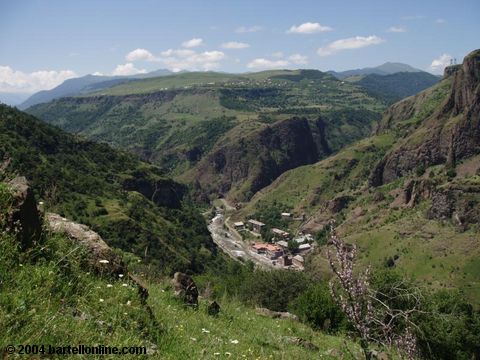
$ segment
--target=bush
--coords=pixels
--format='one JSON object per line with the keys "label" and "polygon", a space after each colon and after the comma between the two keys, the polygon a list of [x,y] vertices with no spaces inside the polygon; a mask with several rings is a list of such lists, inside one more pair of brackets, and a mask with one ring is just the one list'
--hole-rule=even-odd
{"label": "bush", "polygon": [[341,310],[334,301],[327,286],[318,284],[310,287],[297,298],[290,303],[289,309],[299,317],[301,321],[307,323],[314,328],[330,332],[335,332],[339,330],[345,330],[347,327],[347,320]]}
{"label": "bush", "polygon": [[305,274],[292,271],[261,271],[257,270],[250,276],[245,279],[240,290],[240,297],[242,301],[255,305],[263,307],[276,311],[287,311],[289,303],[299,296],[299,294],[305,291],[311,283]]}

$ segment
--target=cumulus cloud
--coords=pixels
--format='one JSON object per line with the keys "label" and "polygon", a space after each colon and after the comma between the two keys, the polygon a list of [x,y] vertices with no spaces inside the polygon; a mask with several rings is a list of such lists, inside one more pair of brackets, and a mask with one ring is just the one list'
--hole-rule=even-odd
{"label": "cumulus cloud", "polygon": [[197,47],[203,45],[203,39],[199,38],[193,38],[189,40],[182,43],[182,46],[186,48],[192,48]]}
{"label": "cumulus cloud", "polygon": [[222,60],[225,59],[225,54],[221,51],[216,50],[212,51],[197,52],[189,49],[169,49],[162,52],[159,61],[165,64],[166,67],[174,71],[187,70],[211,70],[219,67]]}
{"label": "cumulus cloud", "polygon": [[234,41],[230,41],[232,42],[223,43],[222,46],[223,48],[228,49],[242,49],[250,47],[251,46],[247,43],[238,42]]}
{"label": "cumulus cloud", "polygon": [[289,65],[289,62],[285,60],[271,60],[263,58],[256,58],[247,64],[247,67],[253,69],[257,68],[268,69],[272,69],[285,67]]}
{"label": "cumulus cloud", "polygon": [[315,33],[332,31],[333,29],[332,28],[328,26],[324,26],[318,23],[315,23],[307,22],[297,26],[292,26],[287,32],[287,33],[292,34],[311,34]]}
{"label": "cumulus cloud", "polygon": [[255,25],[255,26],[246,27],[244,26],[238,27],[235,31],[235,32],[240,33],[246,33],[257,32],[262,30],[262,27],[260,26]]}
{"label": "cumulus cloud", "polygon": [[147,72],[145,69],[138,69],[131,63],[127,63],[125,64],[121,64],[119,65],[113,70],[112,75],[121,76],[134,75],[139,74],[143,74]]}
{"label": "cumulus cloud", "polygon": [[359,36],[343,39],[337,40],[328,44],[324,47],[320,47],[317,51],[317,54],[322,57],[331,55],[344,50],[353,49],[357,49],[370,46],[379,44],[384,42],[384,39],[374,35],[365,37]]}
{"label": "cumulus cloud", "polygon": [[447,54],[443,54],[437,58],[433,60],[430,66],[430,70],[434,73],[439,74],[441,74],[445,68],[446,67],[450,65],[451,61],[453,58],[451,55]]}
{"label": "cumulus cloud", "polygon": [[393,26],[388,29],[387,28],[387,32],[399,33],[403,33],[407,31],[404,27],[399,27]]}
{"label": "cumulus cloud", "polygon": [[297,65],[305,65],[308,63],[308,59],[307,56],[304,56],[300,54],[292,54],[288,59],[293,63]]}
{"label": "cumulus cloud", "polygon": [[155,58],[151,52],[145,49],[139,48],[138,48],[126,54],[126,61],[130,62],[142,60],[147,61],[153,61],[156,59]]}
{"label": "cumulus cloud", "polygon": [[76,73],[70,70],[53,71],[51,70],[43,70],[27,73],[21,71],[15,70],[8,66],[0,66],[0,91],[14,93],[30,93],[42,90],[48,90],[55,87],[64,81],[70,78],[77,77]]}

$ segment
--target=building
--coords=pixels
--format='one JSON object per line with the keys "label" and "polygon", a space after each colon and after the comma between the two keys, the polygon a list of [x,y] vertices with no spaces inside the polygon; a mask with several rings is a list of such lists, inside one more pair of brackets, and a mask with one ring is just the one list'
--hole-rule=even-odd
{"label": "building", "polygon": [[290,234],[287,232],[277,228],[272,228],[271,230],[274,235],[275,240],[281,239],[285,239],[289,238]]}
{"label": "building", "polygon": [[257,233],[260,234],[262,227],[266,225],[265,224],[259,221],[252,219],[248,220],[248,222],[250,226],[252,231]]}
{"label": "building", "polygon": [[237,230],[243,230],[245,226],[246,225],[242,222],[241,221],[237,222],[234,222],[234,228]]}
{"label": "building", "polygon": [[297,243],[301,244],[313,241],[314,239],[312,235],[310,234],[304,234],[294,239]]}
{"label": "building", "polygon": [[266,255],[271,259],[275,259],[283,255],[283,249],[280,247],[276,245],[272,244],[267,244],[266,251]]}
{"label": "building", "polygon": [[298,250],[301,251],[307,251],[311,249],[311,245],[307,243],[303,244],[299,245],[299,246]]}
{"label": "building", "polygon": [[287,249],[288,247],[288,242],[284,240],[280,240],[282,241],[278,241],[276,244],[284,249]]}
{"label": "building", "polygon": [[280,261],[281,264],[286,267],[287,266],[291,266],[292,264],[292,258],[286,255],[283,255]]}
{"label": "building", "polygon": [[300,268],[304,268],[304,260],[303,256],[299,255],[297,255],[292,258],[292,264]]}
{"label": "building", "polygon": [[282,248],[277,245],[273,244],[263,243],[255,243],[252,245],[252,249],[259,254],[265,254],[268,258],[273,259],[275,259],[283,255],[283,251]]}

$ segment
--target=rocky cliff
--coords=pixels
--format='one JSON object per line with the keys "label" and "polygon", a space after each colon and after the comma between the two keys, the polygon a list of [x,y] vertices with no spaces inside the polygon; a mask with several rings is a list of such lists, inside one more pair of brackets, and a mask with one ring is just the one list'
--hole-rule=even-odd
{"label": "rocky cliff", "polygon": [[443,86],[449,85],[448,93],[437,106],[424,112],[433,103],[426,100],[429,93],[423,93],[403,101],[391,107],[379,127],[378,132],[393,130],[404,131],[398,135],[403,136],[386,156],[375,167],[370,178],[370,185],[377,186],[388,183],[420,167],[426,167],[439,164],[453,165],[459,160],[480,153],[480,50],[476,50],[468,55],[461,66],[447,68],[444,77]]}
{"label": "rocky cliff", "polygon": [[195,180],[197,195],[210,196],[223,196],[227,194],[237,200],[247,200],[256,192],[269,184],[285,171],[299,166],[313,163],[326,156],[331,152],[325,139],[325,123],[320,119],[313,121],[295,117],[290,119],[263,126],[259,129],[239,137],[218,147],[206,158],[200,163],[195,172]]}

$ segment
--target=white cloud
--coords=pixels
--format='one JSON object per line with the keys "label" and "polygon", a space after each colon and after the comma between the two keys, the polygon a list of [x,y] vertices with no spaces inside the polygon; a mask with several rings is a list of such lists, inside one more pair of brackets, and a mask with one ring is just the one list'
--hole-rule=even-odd
{"label": "white cloud", "polygon": [[225,59],[225,54],[221,51],[216,50],[212,51],[197,52],[189,49],[169,49],[162,52],[158,61],[164,63],[166,67],[174,71],[187,70],[211,70],[219,67],[222,60]]}
{"label": "white cloud", "polygon": [[256,58],[247,64],[248,69],[249,68],[253,68],[272,69],[285,67],[289,65],[289,62],[285,60],[270,60],[263,58]]}
{"label": "white cloud", "polygon": [[27,73],[21,71],[15,70],[8,66],[0,66],[0,91],[14,93],[30,93],[53,88],[70,78],[77,77],[76,73],[70,70],[53,71],[44,70]]}
{"label": "white cloud", "polygon": [[97,76],[103,76],[105,75],[101,72],[97,72],[99,71],[92,73],[92,75]]}
{"label": "white cloud", "polygon": [[305,65],[308,63],[308,59],[307,56],[304,56],[300,54],[294,54],[289,57],[289,60],[293,63],[297,65]]}
{"label": "white cloud", "polygon": [[141,74],[148,72],[144,69],[136,69],[132,63],[127,63],[122,65],[121,64],[119,65],[113,70],[112,75],[116,75],[123,76]]}
{"label": "white cloud", "polygon": [[403,33],[407,31],[406,28],[403,27],[399,27],[393,26],[388,29],[387,28],[387,32],[399,33]]}
{"label": "white cloud", "polygon": [[441,74],[445,68],[446,67],[450,65],[451,61],[453,58],[451,55],[447,54],[442,54],[441,56],[433,60],[430,66],[430,70],[434,73],[439,74]]}
{"label": "white cloud", "polygon": [[126,61],[130,62],[142,60],[149,61],[153,61],[156,59],[155,58],[151,52],[145,49],[139,48],[138,48],[126,54]]}
{"label": "white cloud", "polygon": [[320,56],[328,56],[344,50],[352,49],[356,49],[379,44],[384,42],[386,40],[374,35],[365,37],[359,36],[343,39],[337,40],[326,45],[327,46],[322,47],[317,50],[317,54]]}
{"label": "white cloud", "polygon": [[222,46],[223,48],[228,49],[242,49],[250,47],[250,45],[246,43],[231,41],[232,42],[223,43]]}
{"label": "white cloud", "polygon": [[235,32],[240,33],[244,33],[257,32],[262,30],[262,27],[260,26],[254,25],[256,26],[247,27],[243,26],[239,27],[235,30]]}
{"label": "white cloud", "polygon": [[446,20],[442,18],[439,18],[435,20],[435,23],[440,24],[445,24],[446,22]]}
{"label": "white cloud", "polygon": [[322,32],[332,31],[333,30],[331,27],[325,26],[320,25],[322,24],[316,23],[307,22],[297,26],[292,26],[287,32],[287,33],[298,34],[310,34]]}
{"label": "white cloud", "polygon": [[182,43],[182,46],[186,48],[192,48],[197,47],[203,45],[203,39],[199,38],[193,38],[189,40]]}
{"label": "white cloud", "polygon": [[284,53],[280,51],[279,51],[272,53],[272,56],[278,58],[282,58],[284,57]]}

